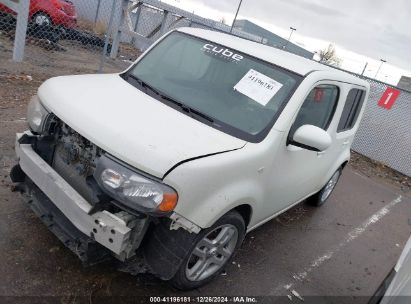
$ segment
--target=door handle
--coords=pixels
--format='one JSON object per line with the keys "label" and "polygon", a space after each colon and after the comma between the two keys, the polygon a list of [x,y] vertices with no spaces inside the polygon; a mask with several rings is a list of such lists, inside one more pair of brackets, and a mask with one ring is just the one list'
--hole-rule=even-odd
{"label": "door handle", "polygon": [[323,151],[319,151],[321,152],[317,152],[317,156],[321,156],[325,154],[327,152]]}
{"label": "door handle", "polygon": [[351,142],[348,140],[344,141],[343,144],[344,146],[349,144]]}

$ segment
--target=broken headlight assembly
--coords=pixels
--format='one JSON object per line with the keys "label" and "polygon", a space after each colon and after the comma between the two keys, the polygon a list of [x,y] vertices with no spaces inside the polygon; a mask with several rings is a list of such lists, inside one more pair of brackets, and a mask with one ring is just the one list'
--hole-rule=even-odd
{"label": "broken headlight assembly", "polygon": [[175,190],[159,181],[151,180],[104,155],[98,160],[96,169],[94,173],[94,177],[99,185],[107,194],[127,207],[144,213],[155,214],[159,215],[168,213],[174,210],[177,204],[178,196]]}
{"label": "broken headlight assembly", "polygon": [[43,106],[40,101],[37,95],[36,95],[31,98],[31,99],[28,106],[27,115],[27,120],[30,128],[34,133],[38,133],[38,134],[42,133],[44,125],[44,123],[49,113]]}

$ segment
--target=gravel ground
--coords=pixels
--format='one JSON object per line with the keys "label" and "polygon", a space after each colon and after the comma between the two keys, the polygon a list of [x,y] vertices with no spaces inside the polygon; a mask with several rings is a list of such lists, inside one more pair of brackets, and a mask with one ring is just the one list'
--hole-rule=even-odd
{"label": "gravel ground", "polygon": [[370,159],[356,152],[352,152],[351,156],[350,165],[353,169],[363,174],[368,177],[372,177],[378,179],[380,182],[392,185],[396,187],[406,194],[411,194],[411,178],[397,171],[390,168],[379,162]]}

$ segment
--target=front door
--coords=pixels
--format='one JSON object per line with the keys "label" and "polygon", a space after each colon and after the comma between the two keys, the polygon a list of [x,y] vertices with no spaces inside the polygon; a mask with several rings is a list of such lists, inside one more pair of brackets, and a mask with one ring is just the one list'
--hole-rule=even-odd
{"label": "front door", "polygon": [[275,165],[272,169],[271,176],[271,188],[269,199],[265,202],[270,210],[270,214],[274,214],[282,210],[321,189],[324,177],[328,172],[330,167],[336,160],[338,153],[335,143],[335,134],[329,134],[334,142],[326,151],[318,152],[312,151],[295,146],[289,143],[288,139],[292,137],[295,131],[300,127],[304,125],[313,125],[323,129],[331,133],[329,126],[333,120],[339,99],[340,95],[340,88],[337,83],[329,82],[324,83],[320,82],[313,88],[304,101],[297,114],[295,120],[290,126],[289,130],[284,136],[281,148],[276,156]]}

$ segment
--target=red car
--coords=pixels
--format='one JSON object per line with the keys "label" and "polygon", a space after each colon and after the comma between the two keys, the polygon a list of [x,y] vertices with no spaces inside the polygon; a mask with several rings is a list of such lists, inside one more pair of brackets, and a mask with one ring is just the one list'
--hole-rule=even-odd
{"label": "red car", "polygon": [[[31,22],[37,25],[42,26],[53,26],[65,28],[72,28],[76,26],[77,22],[77,16],[75,7],[73,3],[67,0],[30,0],[29,17]],[[15,15],[16,13],[3,4],[0,4],[0,13],[6,13],[10,14]]]}

